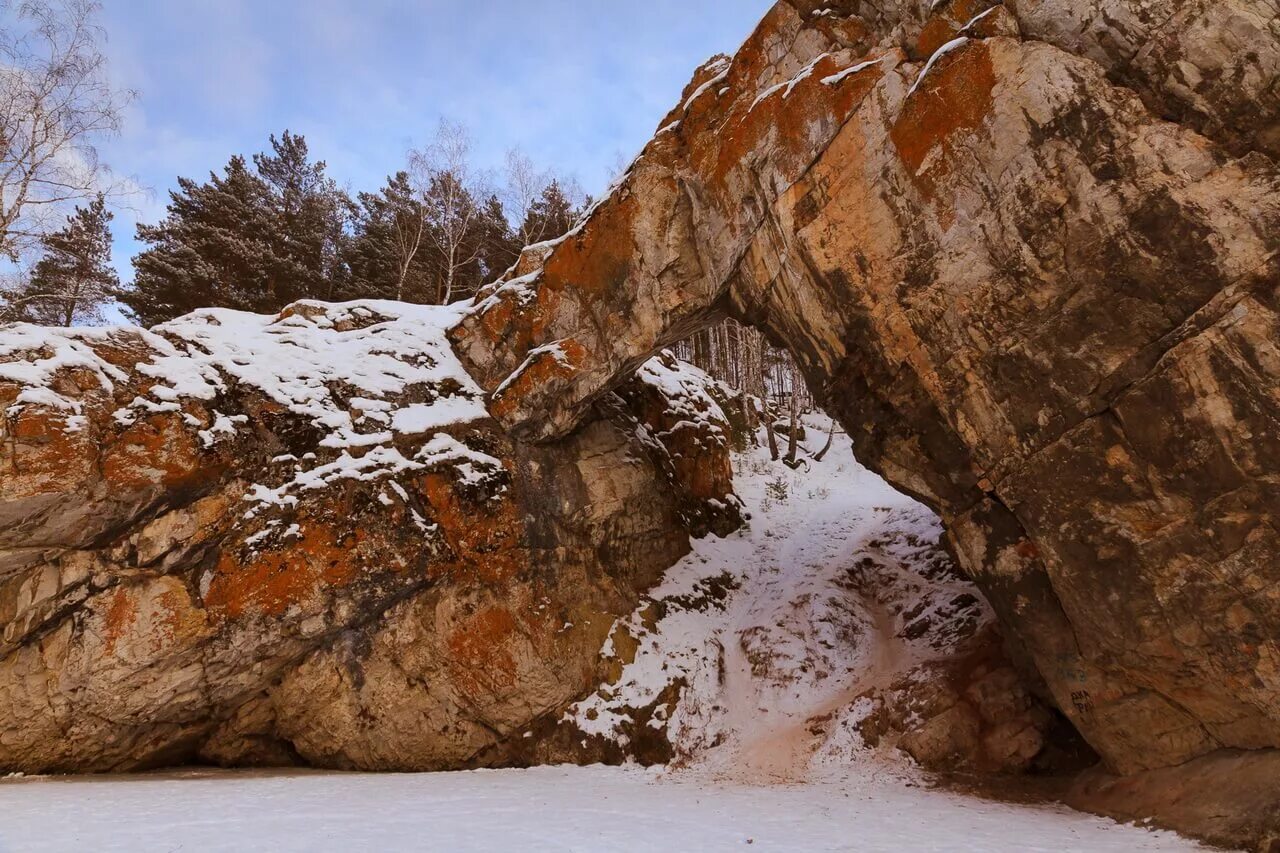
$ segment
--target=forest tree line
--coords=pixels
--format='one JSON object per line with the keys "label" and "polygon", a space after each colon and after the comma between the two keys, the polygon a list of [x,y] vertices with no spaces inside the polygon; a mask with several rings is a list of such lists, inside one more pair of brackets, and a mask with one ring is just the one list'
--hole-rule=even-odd
{"label": "forest tree line", "polygon": [[136,280],[118,297],[138,322],[148,325],[211,305],[270,314],[303,297],[334,301],[375,298],[444,305],[467,297],[509,268],[525,244],[557,236],[570,229],[584,202],[571,183],[535,170],[528,158],[514,150],[508,155],[506,181],[499,187],[473,167],[469,134],[462,126],[443,121],[429,146],[409,151],[405,164],[377,190],[349,194],[327,175],[325,162],[312,160],[304,137],[288,132],[270,138],[270,150],[247,159],[238,155],[203,184],[183,177],[171,195],[166,218],[158,224],[139,226],[138,239],[148,247],[133,259]]}
{"label": "forest tree line", "polygon": [[39,259],[24,280],[4,294],[3,319],[67,325],[97,321],[105,304],[114,300],[138,324],[149,326],[204,307],[223,307],[272,314],[299,299],[345,300],[371,297],[442,305],[465,298],[509,268],[524,245],[555,237],[569,230],[586,202],[573,183],[539,171],[518,150],[508,153],[504,183],[497,185],[472,165],[467,130],[443,121],[429,146],[409,151],[405,163],[377,190],[350,194],[328,175],[325,162],[313,159],[303,136],[286,131],[269,139],[269,150],[247,157],[237,155],[204,182],[181,176],[159,224],[139,224],[136,238],[147,247],[133,258],[134,282],[121,286],[111,264],[111,217],[102,194],[77,207],[61,227],[39,238]]}
{"label": "forest tree line", "polygon": [[[794,468],[804,464],[800,451],[819,461],[830,451],[834,434],[834,421],[821,446],[806,434],[800,417],[817,406],[796,362],[787,350],[772,346],[760,331],[732,320],[724,320],[696,333],[672,348],[676,357],[701,369],[731,391],[730,407],[736,407],[748,439],[754,442],[761,425],[772,459],[781,459]],[[786,442],[785,451],[780,448],[779,434]]]}
{"label": "forest tree line", "polygon": [[135,183],[115,176],[99,157],[99,143],[118,134],[135,93],[115,86],[108,71],[98,0],[25,0],[0,7],[0,202],[0,321],[24,320],[73,326],[101,321],[105,305],[119,306],[135,321],[148,326],[201,307],[218,306],[271,313],[300,298],[382,297],[417,302],[450,302],[466,296],[511,265],[521,247],[566,232],[586,201],[574,184],[540,171],[520,151],[509,152],[502,182],[474,167],[467,129],[444,121],[429,144],[412,151],[377,190],[352,193],[340,188],[300,135],[285,131],[256,156],[236,156],[206,179],[179,178],[161,222],[138,226],[137,237],[145,248],[133,260],[134,282],[122,285],[111,261],[111,209],[139,191]]}
{"label": "forest tree line", "polygon": [[587,201],[574,183],[539,170],[520,151],[509,151],[500,180],[476,168],[466,128],[443,121],[427,145],[411,150],[380,188],[352,193],[338,185],[322,160],[314,159],[303,136],[286,130],[253,156],[236,155],[206,179],[179,177],[161,222],[138,225],[137,239],[146,248],[133,258],[134,282],[121,284],[112,264],[111,206],[139,191],[131,181],[119,179],[99,159],[97,144],[118,134],[135,93],[115,87],[108,72],[97,0],[27,0],[0,5],[0,94],[0,257],[0,322],[20,320],[67,325],[101,322],[103,307],[113,303],[141,325],[151,325],[208,305],[272,313],[297,299],[388,298],[441,304],[463,298],[508,268],[522,247],[566,232]]}

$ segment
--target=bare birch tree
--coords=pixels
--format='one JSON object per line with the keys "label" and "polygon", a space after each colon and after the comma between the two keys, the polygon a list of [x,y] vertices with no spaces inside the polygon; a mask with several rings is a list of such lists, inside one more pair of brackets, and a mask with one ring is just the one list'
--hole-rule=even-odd
{"label": "bare birch tree", "polygon": [[803,382],[794,358],[787,358],[790,384],[789,408],[788,449],[786,463],[794,468],[800,464],[797,458],[797,452],[799,445],[800,419],[799,421],[801,389]]}
{"label": "bare birch tree", "polygon": [[417,175],[412,171],[404,173],[404,181],[399,174],[390,182],[387,192],[392,220],[390,224],[390,243],[395,256],[397,278],[395,292],[395,300],[404,300],[406,283],[411,269],[422,247],[427,232],[426,211],[424,200],[429,177],[423,174],[421,163],[414,164],[414,158],[410,156],[410,170],[417,169]]}
{"label": "bare birch tree", "polygon": [[[824,448],[816,455],[801,442],[802,415],[813,410],[815,401],[793,356],[785,350],[772,347],[760,331],[732,320],[726,320],[721,323],[698,331],[674,346],[677,357],[689,362],[737,393],[735,405],[741,405],[742,421],[752,444],[758,443],[758,428],[763,425],[771,457],[776,461],[780,459],[793,468],[804,467],[808,463],[800,457],[800,450],[818,461],[829,452],[834,440],[834,420]],[[785,433],[788,439],[785,453],[780,449],[779,432]],[[783,427],[779,421],[789,419],[789,426]]]}
{"label": "bare birch tree", "polygon": [[77,202],[89,200],[104,192],[109,195],[120,190],[99,158],[95,143],[120,131],[123,111],[134,94],[114,88],[108,77],[105,57],[100,47],[105,35],[95,21],[101,5],[93,0],[0,0],[0,253],[14,259],[60,223],[65,212]]}
{"label": "bare birch tree", "polygon": [[529,215],[552,180],[552,173],[548,170],[538,170],[532,160],[520,148],[512,148],[506,153],[505,184],[502,200],[508,215],[516,229],[516,236],[521,246],[527,246],[541,241],[545,235],[541,233],[532,233],[537,227],[538,219]]}
{"label": "bare birch tree", "polygon": [[739,339],[742,343],[742,349],[740,354],[741,376],[737,387],[742,391],[742,401],[745,425],[753,445],[757,444],[756,429],[758,425],[756,408],[752,397],[763,383],[758,372],[762,342],[760,334],[756,329],[749,327],[740,327]]}
{"label": "bare birch tree", "polygon": [[478,263],[483,251],[483,244],[475,238],[478,223],[482,213],[479,201],[488,194],[486,177],[474,169],[471,156],[471,136],[463,125],[442,119],[431,144],[422,150],[411,151],[409,155],[410,171],[423,177],[429,182],[422,197],[426,216],[425,234],[436,250],[440,260],[439,302],[446,305],[455,298],[460,272]]}

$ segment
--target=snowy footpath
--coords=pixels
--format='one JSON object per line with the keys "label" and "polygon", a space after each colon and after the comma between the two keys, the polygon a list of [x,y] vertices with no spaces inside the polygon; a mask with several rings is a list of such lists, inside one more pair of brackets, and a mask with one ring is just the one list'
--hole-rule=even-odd
{"label": "snowy footpath", "polygon": [[[829,851],[1125,851],[1202,849],[1173,834],[1126,826],[1059,807],[1010,805],[935,789],[899,754],[865,747],[856,725],[870,711],[868,693],[948,650],[949,626],[992,618],[979,600],[956,609],[968,585],[936,570],[938,523],[933,516],[857,464],[842,436],[824,462],[794,473],[758,451],[736,458],[736,483],[752,521],[733,537],[699,541],[629,619],[620,620],[610,646],[625,636],[629,652],[620,679],[577,705],[569,715],[585,731],[624,742],[636,708],[652,708],[673,681],[685,685],[679,703],[661,707],[643,724],[663,728],[678,757],[672,769],[576,767],[406,775],[192,771],[110,779],[13,779],[0,781],[0,853],[39,851],[561,851]],[[902,640],[904,619],[917,619],[923,627]],[[813,421],[809,443],[820,446],[826,430]]]}

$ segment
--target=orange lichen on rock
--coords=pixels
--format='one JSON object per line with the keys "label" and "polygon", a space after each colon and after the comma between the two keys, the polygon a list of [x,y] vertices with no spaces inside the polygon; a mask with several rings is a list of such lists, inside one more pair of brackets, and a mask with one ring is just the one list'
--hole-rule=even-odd
{"label": "orange lichen on rock", "polygon": [[509,643],[517,631],[517,623],[511,612],[503,607],[489,607],[472,615],[450,632],[446,644],[450,652],[447,663],[454,681],[470,699],[512,687],[517,671],[517,665]]}
{"label": "orange lichen on rock", "polygon": [[991,0],[953,0],[927,21],[916,42],[916,56],[921,59],[926,59],[934,54],[941,47],[953,39],[969,24],[982,13],[993,6]]}
{"label": "orange lichen on rock", "polygon": [[930,196],[937,179],[945,175],[948,169],[945,156],[946,148],[958,134],[979,129],[992,109],[996,76],[988,47],[983,42],[970,42],[941,58],[907,99],[890,133],[895,148],[919,186]]}
{"label": "orange lichen on rock", "polygon": [[122,587],[117,589],[112,596],[105,615],[103,633],[104,652],[108,656],[113,656],[121,639],[132,627],[138,616],[138,605],[127,589]]}
{"label": "orange lichen on rock", "polygon": [[158,607],[157,620],[153,642],[153,652],[201,634],[206,626],[204,610],[195,607],[188,590],[174,579],[171,587],[155,597],[154,602]]}
{"label": "orange lichen on rock", "polygon": [[704,454],[701,445],[696,445],[690,449],[690,453],[675,456],[674,463],[679,481],[686,483],[689,494],[696,499],[720,499],[725,495],[732,482],[732,470],[727,456],[720,458],[709,457]]}
{"label": "orange lichen on rock", "polygon": [[[473,315],[480,333],[491,344],[502,344],[504,349],[529,349],[543,342],[546,329],[560,305],[562,288],[544,285],[540,277],[536,296],[530,300],[525,294],[512,290],[501,290],[501,285],[494,286],[495,292],[481,303],[482,307]],[[455,344],[464,341],[471,333],[470,323],[462,323],[450,330],[449,337]]]}
{"label": "orange lichen on rock", "polygon": [[[612,291],[620,291],[626,286],[634,255],[633,233],[639,211],[636,197],[631,194],[618,194],[598,209],[590,224],[577,234],[567,238],[546,261],[543,289],[570,289],[579,300],[588,301]],[[674,179],[666,177],[656,185],[673,195],[677,190]]]}
{"label": "orange lichen on rock", "polygon": [[420,486],[429,503],[446,542],[453,552],[454,561],[432,567],[433,574],[462,573],[487,584],[498,584],[512,579],[528,566],[529,554],[523,538],[524,530],[518,506],[508,493],[478,503],[459,494],[455,480],[445,474],[431,473],[421,477]]}
{"label": "orange lichen on rock", "polygon": [[174,651],[190,647],[207,635],[206,613],[194,605],[190,593],[181,579],[170,576],[144,579],[116,587],[95,601],[94,610],[97,618],[101,657],[116,663],[133,664],[156,660]]}
{"label": "orange lichen on rock", "polygon": [[[150,361],[154,354],[150,348],[126,330],[110,337],[94,340],[92,347],[95,356],[105,362],[125,372],[134,372],[140,363]],[[100,381],[96,373],[85,371],[85,381],[81,383],[81,388],[86,391],[99,387]]]}
{"label": "orange lichen on rock", "polygon": [[522,406],[523,402],[538,391],[545,388],[555,380],[570,377],[586,361],[588,353],[585,347],[575,340],[560,341],[556,348],[542,351],[533,356],[514,380],[495,395],[489,408],[493,415],[500,418],[513,413]]}
{"label": "orange lichen on rock", "polygon": [[481,328],[488,333],[490,340],[495,341],[501,340],[506,333],[515,315],[515,304],[512,298],[501,298],[495,300],[479,314]]}
{"label": "orange lichen on rock", "polygon": [[165,413],[138,420],[108,445],[103,461],[102,470],[104,479],[112,485],[127,488],[139,488],[182,485],[197,476],[209,473],[200,465],[200,451],[193,431],[183,424],[178,414]]}
{"label": "orange lichen on rock", "polygon": [[[719,93],[725,87],[727,74],[732,58],[724,54],[717,54],[698,68],[682,92],[678,102],[663,118],[659,123],[659,130],[674,130],[677,126],[715,108],[719,103]],[[650,145],[659,141],[662,134],[651,141]]]}
{"label": "orange lichen on rock", "polygon": [[[725,185],[731,172],[749,168],[755,154],[767,150],[777,166],[791,179],[798,178],[819,152],[808,129],[813,122],[840,126],[854,113],[884,75],[883,66],[870,57],[844,62],[832,55],[819,59],[805,76],[788,82],[771,93],[762,92],[753,100],[740,100],[723,132],[697,134],[691,141],[691,162],[713,188]],[[840,77],[842,70],[871,61],[857,72]]]}
{"label": "orange lichen on rock", "polygon": [[288,543],[280,550],[261,553],[244,562],[232,551],[223,552],[203,602],[218,620],[236,620],[249,613],[280,617],[293,605],[304,603],[328,588],[342,588],[353,582],[360,572],[358,545],[364,536],[359,530],[340,538],[326,525],[309,520],[303,524],[302,540]]}
{"label": "orange lichen on rock", "polygon": [[3,465],[3,473],[0,477],[0,494],[3,500],[18,500],[42,494],[68,492],[81,488],[97,461],[98,445],[90,433],[72,427],[66,413],[39,407],[24,407],[12,416],[6,415],[0,459]]}
{"label": "orange lichen on rock", "polygon": [[920,58],[925,59],[931,56],[940,48],[948,42],[955,38],[959,28],[947,16],[937,15],[929,19],[923,28],[917,41],[915,54]]}

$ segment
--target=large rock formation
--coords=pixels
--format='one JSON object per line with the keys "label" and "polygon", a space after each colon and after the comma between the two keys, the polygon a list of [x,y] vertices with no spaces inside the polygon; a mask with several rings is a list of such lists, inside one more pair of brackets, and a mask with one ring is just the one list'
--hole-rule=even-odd
{"label": "large rock formation", "polygon": [[509,276],[487,289],[452,336],[465,365],[492,397],[491,411],[519,438],[545,441],[564,435],[655,350],[726,314],[756,325],[793,352],[816,394],[850,431],[860,460],[941,513],[957,560],[989,596],[1028,678],[1065,714],[1112,769],[1126,773],[1173,766],[1224,748],[1280,748],[1280,251],[1280,22],[1274,0],[786,0],[777,4],[737,54],[702,66],[659,131],[615,188],[565,240],[530,248]]}
{"label": "large rock formation", "polygon": [[435,769],[501,762],[540,718],[555,715],[602,680],[600,650],[616,617],[631,612],[641,592],[689,548],[689,532],[732,529],[738,513],[730,488],[725,421],[698,372],[658,359],[617,396],[602,398],[582,427],[563,440],[535,447],[513,442],[488,418],[479,390],[459,366],[443,336],[456,310],[371,302],[337,306],[301,303],[273,318],[211,309],[154,329],[60,330],[9,326],[0,340],[0,772],[125,770],[190,761],[374,769]]}
{"label": "large rock formation", "polygon": [[[464,314],[372,304],[328,309],[304,303],[276,320],[210,311],[153,332],[8,332],[1,352],[0,607],[0,768],[113,770],[184,759],[403,768],[499,761],[531,745],[512,743],[601,680],[599,649],[613,621],[686,545],[686,529],[733,524],[721,447],[704,394],[670,407],[652,394],[687,386],[676,376],[624,387],[660,348],[725,315],[754,324],[793,352],[818,398],[850,431],[860,460],[939,512],[958,563],[989,597],[1027,685],[1064,714],[1112,769],[1184,791],[1188,772],[1239,785],[1280,776],[1280,168],[1280,8],[1264,0],[782,0],[735,55],[706,63],[621,181],[565,239],[533,247]],[[1280,832],[1275,810],[1226,827],[1213,837],[1235,840]],[[1161,794],[1102,781],[1083,785],[1152,804]],[[438,331],[447,326],[465,376]]]}

